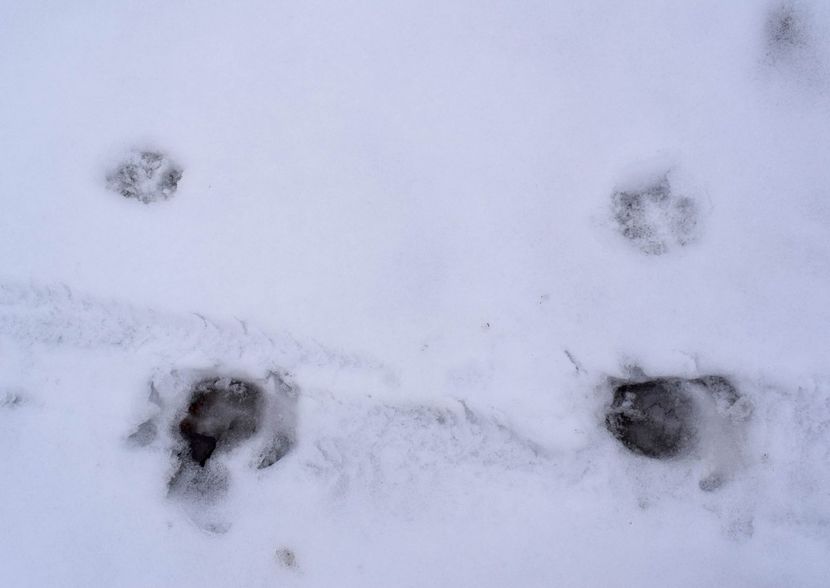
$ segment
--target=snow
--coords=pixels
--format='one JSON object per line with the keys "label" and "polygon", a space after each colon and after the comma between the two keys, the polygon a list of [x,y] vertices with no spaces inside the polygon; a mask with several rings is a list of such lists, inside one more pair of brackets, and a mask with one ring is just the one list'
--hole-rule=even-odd
{"label": "snow", "polygon": [[[825,351],[830,345],[830,193],[830,4],[818,0],[721,2],[366,2],[91,2],[0,2],[0,585],[9,586],[608,586],[824,586],[830,571],[830,376]],[[220,457],[228,492],[201,498],[167,492],[177,466],[175,428],[198,374],[243,378],[265,388],[277,373],[296,390],[296,445],[266,470],[252,466],[260,446],[244,445]],[[727,376],[749,408],[745,419],[701,421],[701,447],[669,461],[633,455],[605,429],[605,414],[614,396],[607,378]],[[694,201],[694,235],[651,255],[623,236],[614,214],[614,193],[665,177],[676,195]],[[162,154],[183,171],[174,194],[145,204],[107,189],[107,175],[141,151]],[[156,418],[159,434],[142,448],[128,439],[147,419]],[[646,218],[663,237],[679,222],[674,209]],[[714,471],[724,476],[719,488],[703,491]]]}

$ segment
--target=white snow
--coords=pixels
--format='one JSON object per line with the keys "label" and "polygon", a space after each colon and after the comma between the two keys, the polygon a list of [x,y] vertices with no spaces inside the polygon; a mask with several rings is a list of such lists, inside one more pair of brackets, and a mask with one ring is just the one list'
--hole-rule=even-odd
{"label": "white snow", "polygon": [[[0,2],[0,586],[825,586],[830,573],[830,374],[830,3],[819,0],[715,2],[372,1],[340,2]],[[271,372],[287,375],[298,392],[296,446],[267,470],[250,466],[255,447],[241,447],[224,457],[228,494],[207,501],[167,495],[174,459],[175,414],[187,405],[181,384],[190,374],[210,372],[264,382]],[[631,365],[651,376],[727,376],[752,410],[744,421],[701,425],[705,443],[688,455],[667,461],[633,455],[607,432],[608,377],[625,377]],[[611,195],[632,180],[669,173],[678,193],[695,199],[694,239],[649,256],[619,233]],[[141,150],[164,153],[184,171],[171,199],[144,204],[107,189],[107,174]],[[127,437],[154,414],[163,433],[143,448]],[[715,470],[724,473],[724,485],[707,493],[698,484]],[[165,410],[149,399],[154,385]]]}

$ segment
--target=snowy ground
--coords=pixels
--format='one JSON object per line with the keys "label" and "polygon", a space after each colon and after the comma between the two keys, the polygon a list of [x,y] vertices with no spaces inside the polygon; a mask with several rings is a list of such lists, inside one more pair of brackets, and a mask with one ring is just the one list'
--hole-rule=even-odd
{"label": "snowy ground", "polygon": [[[826,586],[830,572],[830,385],[830,4],[821,0],[714,2],[467,2],[4,2],[0,10],[0,586]],[[178,428],[192,384],[208,374],[257,384],[290,418],[293,447],[270,468],[256,469],[267,433],[215,458],[217,480],[202,493],[176,491]],[[691,379],[713,374],[727,377],[740,393],[740,410],[700,413],[698,443],[673,459],[634,455],[606,430],[613,381],[639,375]],[[143,152],[169,157],[164,197],[148,203],[122,196],[119,171]],[[137,443],[135,434],[149,421],[158,432]]]}

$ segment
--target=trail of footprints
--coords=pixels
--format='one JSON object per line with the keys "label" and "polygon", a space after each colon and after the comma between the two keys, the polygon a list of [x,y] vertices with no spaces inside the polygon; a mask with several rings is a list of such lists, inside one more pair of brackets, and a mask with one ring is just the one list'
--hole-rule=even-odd
{"label": "trail of footprints", "polygon": [[[171,497],[215,502],[221,499],[230,483],[224,461],[235,452],[246,451],[251,470],[268,468],[291,456],[298,441],[296,414],[300,391],[283,370],[275,369],[255,377],[243,373],[179,372],[174,369],[150,380],[148,400],[153,415],[136,425],[126,438],[129,444],[136,447],[167,446],[174,468],[166,484]],[[740,449],[741,432],[752,417],[752,405],[728,378],[719,374],[690,377],[665,375],[650,377],[636,369],[623,378],[609,377],[598,386],[606,398],[604,425],[610,435],[630,453],[644,459],[671,461],[699,458],[711,463],[710,473],[698,481],[701,491],[717,491],[729,477],[729,466]],[[68,289],[0,284],[0,333],[18,339],[90,347],[105,345],[140,348],[147,341],[166,341],[171,349],[199,345],[208,323],[203,316],[164,320],[151,312],[109,306],[75,297]],[[697,241],[702,226],[698,200],[677,187],[672,168],[615,188],[611,195],[611,217],[619,233],[644,255],[664,255]],[[427,439],[417,435],[395,439],[395,443],[422,444],[430,452],[446,451],[459,430],[466,431],[476,449],[500,455],[501,464],[544,462],[544,449],[491,418],[478,416],[465,405],[461,413],[429,408],[378,407],[375,417],[409,430],[432,431]],[[150,205],[174,197],[185,172],[163,150],[147,149],[133,151],[106,175],[106,187],[126,198]],[[345,360],[324,349],[303,347],[291,338],[235,332],[228,338],[228,328],[215,325],[211,343],[225,356],[232,346],[239,354],[253,353],[285,365],[306,362],[350,364],[375,371],[381,367],[350,358]],[[773,68],[798,67],[798,62],[812,56],[809,14],[794,3],[786,2],[771,10],[765,23],[766,60]],[[8,392],[0,403],[2,410],[19,403]],[[452,459],[470,459],[463,451]],[[452,431],[445,440],[442,431]]]}

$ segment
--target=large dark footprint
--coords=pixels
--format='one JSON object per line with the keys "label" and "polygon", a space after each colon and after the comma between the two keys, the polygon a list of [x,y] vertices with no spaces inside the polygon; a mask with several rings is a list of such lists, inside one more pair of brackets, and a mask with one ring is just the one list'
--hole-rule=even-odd
{"label": "large dark footprint", "polygon": [[685,391],[680,382],[672,379],[656,379],[643,382],[621,384],[615,388],[612,405],[606,416],[607,429],[630,450],[636,453],[650,457],[663,458],[676,456],[691,445],[696,435],[693,419],[695,411],[693,401]]}
{"label": "large dark footprint", "polygon": [[670,377],[621,381],[612,381],[613,398],[605,419],[606,428],[627,448],[634,453],[654,458],[669,458],[682,455],[697,446],[706,421],[713,410],[727,415],[741,397],[734,386],[724,376],[705,376],[692,379]]}
{"label": "large dark footprint", "polygon": [[178,425],[179,432],[187,445],[187,456],[203,468],[214,453],[229,450],[255,435],[260,427],[263,399],[261,390],[250,383],[228,378],[212,378],[201,381],[194,386],[187,412]]}

